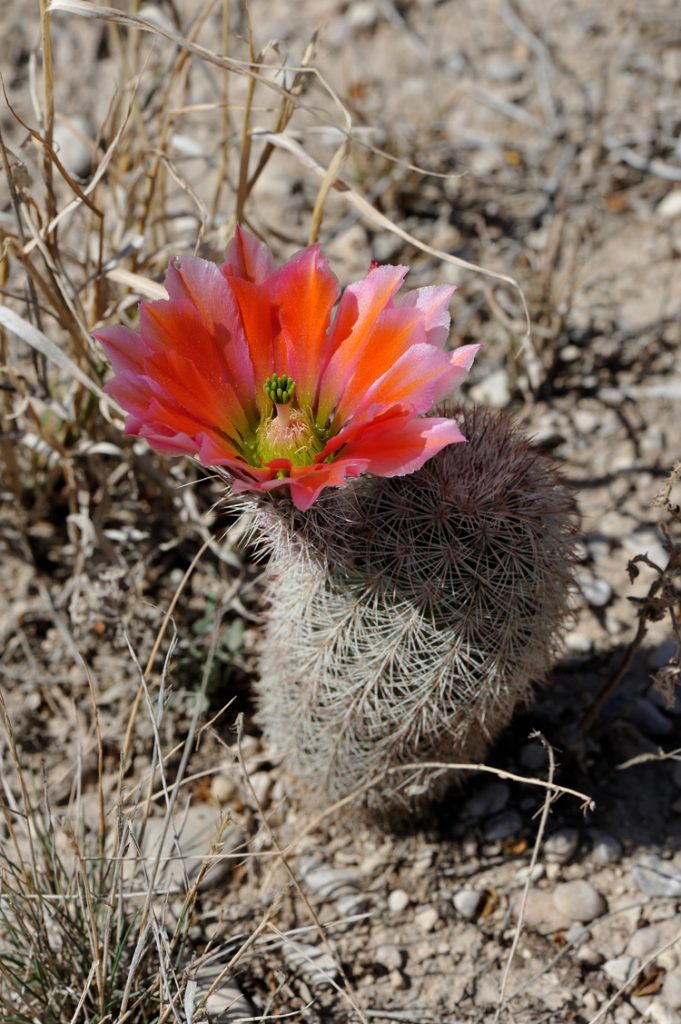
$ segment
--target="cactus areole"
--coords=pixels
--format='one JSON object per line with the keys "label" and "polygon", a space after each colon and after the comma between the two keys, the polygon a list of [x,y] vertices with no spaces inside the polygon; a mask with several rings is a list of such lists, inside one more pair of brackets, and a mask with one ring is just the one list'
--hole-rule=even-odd
{"label": "cactus areole", "polygon": [[464,440],[455,418],[426,415],[435,403],[448,396],[471,365],[478,345],[445,351],[450,322],[447,306],[454,288],[438,285],[398,294],[409,268],[373,265],[365,278],[341,291],[318,245],[308,246],[277,269],[268,248],[238,228],[222,266],[186,255],[170,261],[165,281],[168,299],[141,303],[138,331],[118,324],[95,331],[116,372],[105,388],[127,412],[126,432],[144,437],[162,455],[195,455],[203,465],[223,467],[236,492],[286,490],[299,510],[309,509],[324,488],[336,487],[365,472],[386,477],[412,473],[445,446]]}

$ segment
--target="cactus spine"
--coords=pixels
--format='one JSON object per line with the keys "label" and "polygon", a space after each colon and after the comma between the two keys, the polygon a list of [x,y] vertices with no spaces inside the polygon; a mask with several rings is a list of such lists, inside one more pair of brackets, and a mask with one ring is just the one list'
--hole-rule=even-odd
{"label": "cactus spine", "polygon": [[[557,650],[560,627],[566,613],[571,575],[573,503],[557,473],[505,416],[481,411],[457,412],[468,443],[448,446],[413,475],[388,479],[365,478],[339,492],[327,492],[306,514],[281,502],[258,508],[259,527],[270,554],[269,611],[258,689],[260,720],[270,741],[288,757],[289,766],[318,799],[331,802],[350,793],[389,767],[433,760],[474,761],[482,758],[489,743],[505,728],[517,704],[529,700],[534,682],[544,679]],[[401,813],[424,809],[452,779],[431,769],[391,773],[363,795],[360,804],[370,816],[396,821]]]}

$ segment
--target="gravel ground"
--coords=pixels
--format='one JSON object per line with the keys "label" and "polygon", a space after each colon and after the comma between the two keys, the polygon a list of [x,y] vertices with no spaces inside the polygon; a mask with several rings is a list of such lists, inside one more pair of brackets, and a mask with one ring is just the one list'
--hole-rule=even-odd
{"label": "gravel ground", "polygon": [[[679,524],[657,499],[679,457],[681,294],[681,19],[675,3],[456,2],[355,0],[349,4],[253,0],[251,15],[258,48],[274,38],[295,66],[316,23],[323,22],[316,63],[351,112],[359,140],[346,176],[379,210],[421,241],[519,280],[534,323],[532,352],[519,344],[524,317],[516,293],[432,257],[366,219],[339,192],[330,196],[321,239],[344,283],[364,271],[370,259],[413,263],[413,284],[452,281],[460,285],[452,304],[454,336],[462,342],[483,341],[466,400],[509,410],[559,463],[575,492],[580,514],[577,585],[564,655],[532,707],[521,710],[487,762],[503,774],[478,773],[412,835],[384,835],[332,811],[315,820],[277,756],[262,745],[250,697],[260,632],[260,570],[229,513],[204,519],[214,539],[178,603],[164,743],[185,735],[217,607],[224,623],[209,688],[210,711],[235,700],[192,759],[193,787],[180,827],[180,848],[187,857],[209,845],[221,814],[229,819],[222,850],[234,854],[204,879],[194,927],[223,945],[224,956],[199,981],[206,986],[268,912],[274,915],[209,1002],[212,1020],[222,1022],[284,1014],[301,1021],[448,1024],[463,1022],[681,1022],[681,708],[672,611],[679,598],[678,560],[665,574]],[[219,495],[216,483],[137,451],[133,460],[140,487],[105,472],[106,452],[74,456],[76,475],[87,492],[94,528],[86,539],[68,513],[61,472],[33,463],[19,503],[1,481],[0,680],[23,754],[46,769],[54,806],[67,805],[78,763],[87,793],[96,762],[85,665],[97,684],[108,765],[114,770],[139,671],[130,651],[145,659],[173,594],[203,537],[197,524]],[[63,163],[87,180],[89,149],[77,143],[98,129],[117,86],[118,64],[99,26],[63,16],[54,20],[58,103],[63,115]],[[317,183],[287,151],[276,152],[252,199],[253,219],[287,254],[304,242]],[[0,15],[3,73],[11,100],[28,116],[36,17],[19,18],[10,4]],[[338,144],[338,113],[318,85],[309,88],[298,131],[322,164]],[[190,132],[179,123],[172,143],[179,168],[199,197],[207,168],[216,166],[209,128],[197,114]],[[502,775],[547,778],[547,755],[537,730],[554,751],[556,782],[595,801],[590,812],[570,793],[553,802],[544,833],[538,831],[545,790]],[[211,68],[188,79],[187,103],[208,103],[218,88]],[[183,193],[172,226],[181,249],[195,233]],[[13,150],[31,159],[24,135],[5,109],[0,124]],[[134,741],[133,777],[154,734],[142,715]],[[589,717],[596,695],[626,660],[622,681]],[[245,714],[241,748],[249,782],[235,754],[235,712]],[[170,18],[174,7],[146,5],[147,15]],[[272,850],[284,848],[297,888]],[[215,11],[203,29],[207,39],[220,30]],[[30,383],[36,374],[27,360],[21,370]],[[631,648],[644,614],[646,631]],[[369,147],[399,155],[392,162]]]}

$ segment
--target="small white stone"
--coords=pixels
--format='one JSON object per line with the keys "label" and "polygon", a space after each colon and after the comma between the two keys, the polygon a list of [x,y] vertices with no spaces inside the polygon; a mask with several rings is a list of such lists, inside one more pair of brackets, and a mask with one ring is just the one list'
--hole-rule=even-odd
{"label": "small white stone", "polygon": [[617,863],[621,860],[623,851],[620,843],[616,838],[605,832],[595,829],[591,831],[592,843],[591,855],[598,864],[604,865]]}
{"label": "small white stone", "polygon": [[577,879],[557,886],[553,898],[557,910],[571,920],[586,923],[602,915],[606,909],[605,901],[599,892],[587,881],[581,879]]}
{"label": "small white stone", "polygon": [[545,867],[541,864],[536,864],[531,869],[529,865],[524,866],[517,871],[515,876],[516,882],[520,885],[525,885],[529,874],[531,877],[531,883],[534,884],[545,876]]}
{"label": "small white stone", "polygon": [[211,782],[211,793],[214,799],[221,805],[225,804],[232,801],[237,791],[237,786],[235,780],[222,775],[216,775]]}
{"label": "small white stone", "polygon": [[396,889],[389,894],[388,901],[388,907],[391,912],[395,913],[399,913],[405,910],[410,903],[410,899],[407,893],[402,889]]}
{"label": "small white stone", "polygon": [[547,861],[555,863],[564,864],[568,862],[574,855],[579,845],[579,833],[577,829],[572,827],[566,827],[555,832],[546,839],[544,843],[544,856]]}
{"label": "small white stone", "polygon": [[470,389],[470,394],[473,401],[493,408],[505,408],[511,400],[511,393],[508,375],[505,370],[499,369],[490,373],[482,380]]}
{"label": "small white stone", "polygon": [[624,983],[632,979],[639,969],[641,965],[641,959],[626,953],[611,960],[606,961],[602,966],[603,971],[613,980],[619,983]]}
{"label": "small white stone", "polygon": [[629,955],[641,958],[645,958],[657,948],[660,944],[660,935],[659,928],[654,926],[650,926],[637,930],[629,941],[626,951]]}
{"label": "small white stone", "polygon": [[656,208],[656,213],[660,216],[666,219],[673,219],[681,215],[681,189],[672,189],[660,202]]}
{"label": "small white stone", "polygon": [[453,904],[458,913],[466,920],[470,921],[474,920],[477,915],[482,899],[482,893],[473,890],[465,889],[461,889],[453,896]]}
{"label": "small white stone", "polygon": [[679,1014],[661,1001],[656,999],[649,1004],[645,1012],[646,1017],[656,1024],[679,1024]]}
{"label": "small white stone", "polygon": [[375,4],[367,0],[356,0],[348,8],[345,15],[346,21],[354,30],[358,31],[368,29],[374,26],[378,19],[378,12]]}
{"label": "small white stone", "polygon": [[575,574],[575,580],[586,602],[592,607],[601,608],[606,606],[612,598],[613,592],[611,585],[606,581],[596,577],[584,571],[581,571]]}
{"label": "small white stone", "polygon": [[590,653],[593,647],[593,641],[589,636],[577,629],[573,629],[568,632],[565,637],[565,646],[568,652],[574,655],[580,655]]}
{"label": "small white stone", "polygon": [[[273,780],[269,772],[263,771],[259,771],[250,776],[250,782],[258,804],[261,809],[265,810],[269,805],[269,799],[272,787]],[[251,801],[253,797],[249,789],[246,789],[246,795]]]}
{"label": "small white stone", "polygon": [[338,966],[333,956],[326,950],[317,946],[297,942],[294,944],[285,943],[284,948],[284,957],[291,969],[299,972],[311,985],[321,987],[331,986],[338,975]]}
{"label": "small white stone", "polygon": [[403,990],[409,988],[409,982],[406,976],[399,970],[395,969],[390,972],[389,977],[389,983],[394,990]]}
{"label": "small white stone", "polygon": [[378,947],[374,955],[375,961],[389,971],[400,970],[404,964],[406,959],[404,951],[391,944],[383,944]]}
{"label": "small white stone", "polygon": [[603,963],[604,959],[603,955],[589,943],[586,943],[578,948],[575,955],[578,960],[590,966],[598,966]]}
{"label": "small white stone", "polygon": [[668,1007],[674,1010],[681,1009],[681,973],[671,973],[666,975],[661,993],[661,997]]}
{"label": "small white stone", "polygon": [[370,908],[370,902],[366,895],[358,894],[347,894],[339,897],[336,901],[336,909],[339,916],[344,917],[351,917],[355,915],[366,913]]}
{"label": "small white stone", "polygon": [[353,872],[319,863],[312,857],[302,859],[300,869],[301,878],[307,887],[321,900],[337,900],[341,897],[357,895],[357,891],[360,887],[359,879]]}
{"label": "small white stone", "polygon": [[599,1004],[598,996],[592,991],[587,991],[584,995],[582,1000],[585,1011],[590,1015],[597,1011]]}
{"label": "small white stone", "polygon": [[424,935],[434,930],[439,921],[439,916],[437,911],[432,907],[426,907],[415,915],[414,921],[416,925]]}

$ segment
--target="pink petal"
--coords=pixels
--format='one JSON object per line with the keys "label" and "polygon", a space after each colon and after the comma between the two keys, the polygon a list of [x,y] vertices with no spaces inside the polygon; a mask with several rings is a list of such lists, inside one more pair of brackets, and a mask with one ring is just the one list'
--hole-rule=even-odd
{"label": "pink petal", "polygon": [[375,421],[364,426],[356,438],[343,447],[337,459],[338,463],[362,464],[369,473],[381,476],[405,475],[418,469],[430,458],[447,445],[465,440],[455,420],[441,418],[414,418],[409,413]]}
{"label": "pink petal", "polygon": [[343,294],[330,333],[325,364],[319,367],[320,379],[317,408],[317,421],[324,424],[340,401],[362,354],[371,343],[373,329],[379,317],[395,295],[408,271],[406,267],[384,266],[373,269],[365,279],[349,286]]}
{"label": "pink petal", "polygon": [[422,311],[424,316],[426,339],[429,343],[443,347],[449,335],[451,320],[448,310],[450,300],[456,288],[455,286],[442,285],[440,286],[429,286],[417,289],[396,297],[395,304],[398,308],[405,308],[414,307]]}
{"label": "pink petal", "polygon": [[260,242],[238,225],[235,234],[228,245],[225,256],[225,262],[220,270],[227,276],[233,276],[247,280],[257,284],[263,283],[275,270],[275,265],[270,250],[264,243]]}

